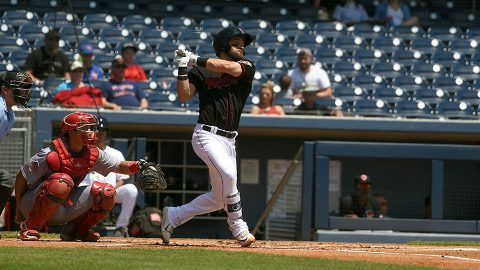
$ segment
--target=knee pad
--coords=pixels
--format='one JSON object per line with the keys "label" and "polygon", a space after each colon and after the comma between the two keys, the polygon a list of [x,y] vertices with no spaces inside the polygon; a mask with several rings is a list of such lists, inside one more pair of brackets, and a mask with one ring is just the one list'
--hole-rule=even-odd
{"label": "knee pad", "polygon": [[94,202],[93,211],[98,212],[110,211],[114,207],[115,203],[115,199],[116,191],[114,187],[110,184],[93,181],[91,191],[93,198]]}
{"label": "knee pad", "polygon": [[74,181],[68,174],[62,173],[53,173],[47,177],[46,181],[44,181],[42,188],[49,198],[61,204],[68,198],[71,191],[74,185]]}
{"label": "knee pad", "polygon": [[241,219],[242,217],[242,208],[241,203],[240,194],[238,191],[237,193],[229,196],[225,198],[226,210],[229,219]]}

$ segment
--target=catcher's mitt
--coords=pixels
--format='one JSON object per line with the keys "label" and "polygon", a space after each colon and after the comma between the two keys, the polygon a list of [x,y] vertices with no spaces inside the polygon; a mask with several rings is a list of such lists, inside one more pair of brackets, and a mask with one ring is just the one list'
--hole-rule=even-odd
{"label": "catcher's mitt", "polygon": [[143,190],[149,189],[152,190],[165,190],[167,187],[167,182],[164,173],[159,165],[152,162],[147,162],[141,159],[139,163],[140,169],[140,175],[136,181],[135,184]]}

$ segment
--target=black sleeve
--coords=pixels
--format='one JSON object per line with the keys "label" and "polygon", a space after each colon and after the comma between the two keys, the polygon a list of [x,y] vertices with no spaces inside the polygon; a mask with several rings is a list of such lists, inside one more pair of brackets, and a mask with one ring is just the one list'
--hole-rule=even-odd
{"label": "black sleeve", "polygon": [[250,81],[250,82],[254,80],[253,79],[255,74],[255,67],[253,63],[251,61],[247,60],[241,60],[237,62],[241,65],[242,69],[242,73],[240,76],[241,80]]}
{"label": "black sleeve", "polygon": [[67,55],[62,52],[62,67],[63,71],[62,69],[63,74],[62,75],[69,71],[69,59]]}
{"label": "black sleeve", "polygon": [[195,67],[190,70],[188,74],[189,83],[194,84],[197,90],[198,93],[199,86],[202,80],[200,73],[198,69],[198,67]]}

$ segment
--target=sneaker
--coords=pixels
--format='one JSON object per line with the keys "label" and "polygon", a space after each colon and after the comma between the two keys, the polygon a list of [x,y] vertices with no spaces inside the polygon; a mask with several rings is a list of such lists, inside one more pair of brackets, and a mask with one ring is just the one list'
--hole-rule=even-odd
{"label": "sneaker", "polygon": [[40,239],[40,235],[38,231],[31,229],[33,230],[28,229],[25,222],[22,222],[20,226],[21,229],[17,236],[17,238],[23,241],[37,241]]}
{"label": "sneaker", "polygon": [[129,237],[128,233],[126,228],[122,227],[117,227],[119,228],[116,228],[114,232],[113,237]]}
{"label": "sneaker", "polygon": [[162,238],[164,243],[168,245],[170,241],[171,235],[173,232],[174,228],[170,223],[169,219],[168,218],[168,208],[170,207],[164,207],[163,210],[163,214],[161,222],[161,238]]}
{"label": "sneaker", "polygon": [[235,238],[238,244],[239,244],[243,247],[247,247],[249,246],[256,241],[255,237],[247,230],[243,231],[237,236]]}

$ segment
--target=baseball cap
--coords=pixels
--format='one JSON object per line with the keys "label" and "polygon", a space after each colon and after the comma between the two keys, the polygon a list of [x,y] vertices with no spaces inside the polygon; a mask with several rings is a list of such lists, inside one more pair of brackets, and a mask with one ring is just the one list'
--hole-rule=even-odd
{"label": "baseball cap", "polygon": [[88,44],[85,44],[81,45],[80,49],[80,53],[83,55],[92,55],[93,53],[93,49],[92,45]]}
{"label": "baseball cap", "polygon": [[135,53],[139,50],[138,49],[136,45],[132,42],[128,42],[124,44],[123,44],[122,48],[122,52],[126,49],[131,48],[133,49]]}
{"label": "baseball cap", "polygon": [[317,84],[313,83],[306,83],[302,89],[300,90],[301,92],[314,93],[319,91],[319,88]]}
{"label": "baseball cap", "polygon": [[364,174],[362,174],[355,177],[354,183],[355,185],[360,184],[365,184],[372,185],[371,179],[370,179],[368,175]]}
{"label": "baseball cap", "polygon": [[77,69],[82,69],[84,68],[82,62],[78,61],[73,61],[70,67],[70,71],[73,71]]}
{"label": "baseball cap", "polygon": [[112,65],[112,67],[117,66],[121,66],[126,67],[126,64],[124,62],[122,57],[115,57],[112,61],[111,67]]}
{"label": "baseball cap", "polygon": [[308,48],[301,48],[297,51],[297,55],[305,55],[311,57],[313,57],[313,55],[312,51]]}

